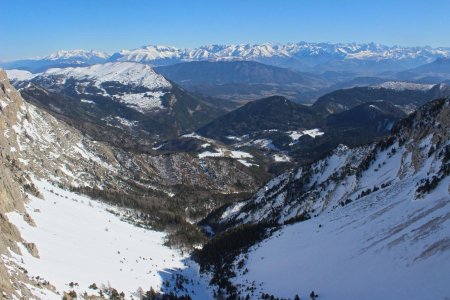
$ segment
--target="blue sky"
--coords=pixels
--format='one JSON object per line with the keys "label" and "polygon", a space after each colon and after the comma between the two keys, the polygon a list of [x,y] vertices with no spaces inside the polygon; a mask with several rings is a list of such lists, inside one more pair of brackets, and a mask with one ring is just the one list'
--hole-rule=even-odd
{"label": "blue sky", "polygon": [[169,1],[137,0],[38,0],[0,0],[1,11],[0,18],[1,38],[0,43],[0,61],[4,61],[48,54],[60,49],[94,49],[109,52],[140,47],[147,44],[160,44],[181,47],[193,47],[205,44],[288,42],[308,41],[313,42],[377,42],[390,45],[397,44],[407,46],[425,45],[450,47],[450,1],[446,0],[409,1],[399,0],[310,0],[306,1],[286,0],[271,1],[261,0],[173,0]]}

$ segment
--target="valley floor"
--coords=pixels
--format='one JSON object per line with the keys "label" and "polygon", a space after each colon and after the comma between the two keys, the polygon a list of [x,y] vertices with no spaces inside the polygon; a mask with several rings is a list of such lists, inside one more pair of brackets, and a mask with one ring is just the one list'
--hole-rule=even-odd
{"label": "valley floor", "polygon": [[[35,244],[38,250],[39,258],[32,256],[23,244],[18,244],[23,255],[12,254],[12,259],[2,256],[3,261],[7,264],[15,263],[26,269],[30,277],[39,277],[40,281],[49,281],[60,295],[41,289],[34,288],[37,299],[61,299],[62,292],[74,290],[78,293],[98,294],[98,290],[88,289],[94,282],[97,287],[114,288],[119,292],[123,291],[128,299],[139,299],[137,292],[139,287],[148,292],[151,287],[157,292],[169,281],[172,287],[176,273],[190,279],[182,286],[187,290],[177,290],[180,295],[188,293],[198,299],[210,299],[204,280],[199,277],[197,265],[178,251],[169,248],[164,245],[165,234],[163,233],[137,227],[130,222],[125,220],[126,212],[80,195],[53,186],[46,182],[35,182],[44,199],[30,196],[31,200],[26,206],[28,212],[36,226],[25,221],[24,217],[16,212],[9,213],[8,217],[19,229],[26,242]],[[70,282],[75,284],[72,288]],[[166,286],[166,290],[171,288]]]}

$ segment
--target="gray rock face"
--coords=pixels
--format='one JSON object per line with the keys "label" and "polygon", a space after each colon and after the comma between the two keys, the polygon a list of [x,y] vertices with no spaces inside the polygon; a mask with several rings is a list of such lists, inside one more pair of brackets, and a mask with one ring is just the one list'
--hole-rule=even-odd
{"label": "gray rock face", "polygon": [[[24,206],[25,194],[23,188],[28,179],[19,160],[17,150],[18,148],[17,135],[10,129],[18,123],[18,117],[17,113],[23,105],[20,95],[10,84],[4,71],[0,69],[0,254],[6,254],[9,249],[15,252],[19,252],[17,242],[22,241],[20,234],[16,227],[11,224],[4,213],[14,210],[24,212]],[[11,295],[16,289],[23,290],[23,295],[27,295],[25,288],[14,287],[13,283],[10,279],[10,275],[3,262],[0,266],[0,290],[5,294],[0,296]],[[18,275],[22,280],[26,282],[26,278],[22,276]]]}

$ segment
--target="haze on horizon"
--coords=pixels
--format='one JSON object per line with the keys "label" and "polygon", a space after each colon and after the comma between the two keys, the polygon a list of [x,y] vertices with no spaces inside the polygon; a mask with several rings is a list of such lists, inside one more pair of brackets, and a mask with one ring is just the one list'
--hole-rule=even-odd
{"label": "haze on horizon", "polygon": [[316,1],[286,1],[282,3],[268,0],[228,1],[221,0],[208,2],[197,0],[188,1],[178,0],[167,2],[160,2],[137,0],[124,6],[123,1],[110,0],[62,2],[54,0],[9,2],[0,0],[0,4],[8,9],[0,20],[0,27],[4,28],[0,50],[0,62],[46,55],[62,49],[92,49],[111,53],[125,49],[131,49],[150,44],[173,46],[180,48],[191,48],[209,44],[228,44],[295,43],[300,41],[342,43],[366,43],[373,42],[387,45],[449,47],[448,31],[450,23],[447,13],[450,9],[450,2],[442,0],[420,1],[386,1],[353,1],[349,0],[337,1],[328,0]]}

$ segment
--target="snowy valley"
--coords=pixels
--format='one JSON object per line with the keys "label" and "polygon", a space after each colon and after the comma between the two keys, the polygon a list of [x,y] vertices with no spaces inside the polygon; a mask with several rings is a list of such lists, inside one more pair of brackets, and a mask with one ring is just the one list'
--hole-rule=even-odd
{"label": "snowy valley", "polygon": [[[76,294],[82,297],[119,296],[122,292],[126,299],[139,299],[137,292],[144,294],[148,292],[172,294],[182,296],[188,294],[209,299],[205,281],[200,277],[197,264],[188,257],[191,247],[197,247],[201,240],[196,229],[186,221],[181,221],[158,208],[160,199],[177,202],[178,208],[188,214],[179,200],[177,180],[161,166],[156,174],[140,168],[150,168],[151,163],[159,165],[157,156],[152,163],[144,156],[133,156],[109,145],[90,140],[78,131],[31,104],[25,102],[8,80],[5,72],[1,70],[1,105],[0,126],[2,133],[0,138],[2,167],[0,171],[1,223],[2,232],[0,276],[1,297],[7,299],[60,299],[65,295],[72,298]],[[200,181],[211,191],[215,189],[208,180],[207,176],[221,177],[214,165],[221,159],[203,159],[201,163],[205,173],[210,172]],[[220,186],[215,183],[219,193],[232,193],[239,194],[243,181],[237,187],[228,180],[239,180],[245,173],[236,168],[236,177],[220,181]],[[191,240],[185,244],[176,239],[179,229],[190,235]],[[188,185],[200,184],[196,174]],[[177,176],[182,177],[184,169],[179,169]],[[146,208],[141,200],[151,202]],[[246,178],[248,184],[253,185],[252,179]],[[196,203],[191,204],[194,216]],[[164,217],[171,225],[164,226]],[[186,160],[187,156],[172,160]],[[194,162],[193,168],[197,168],[198,162]],[[214,202],[205,204],[214,207]],[[145,190],[145,196],[139,192]],[[118,191],[127,190],[126,194]]]}
{"label": "snowy valley", "polygon": [[[44,60],[75,59],[70,65],[56,66],[35,72],[12,69],[0,73],[0,299],[279,299],[314,299],[316,294],[322,299],[445,299],[450,296],[447,282],[450,277],[450,112],[449,89],[447,85],[389,80],[327,93],[311,106],[295,103],[282,96],[273,96],[248,102],[232,109],[224,108],[221,101],[189,91],[155,71],[147,62],[161,60],[233,59],[237,56],[248,58],[309,56],[324,53],[344,59],[415,59],[414,50],[376,45],[331,45],[298,43],[286,45],[232,46],[210,46],[199,49],[181,50],[169,47],[147,47],[110,56],[94,51],[60,52]],[[437,56],[448,56],[447,49],[427,49],[418,60],[428,61]]]}
{"label": "snowy valley", "polygon": [[450,38],[450,1],[338,1],[214,0],[130,1],[108,0],[55,1],[55,0],[0,1],[0,300],[450,300]]}
{"label": "snowy valley", "polygon": [[[74,292],[81,296],[85,293],[98,296],[102,294],[108,297],[116,290],[118,294],[123,293],[127,299],[139,299],[150,289],[159,292],[166,289],[167,282],[176,285],[174,274],[181,274],[185,277],[189,276],[189,281],[179,293],[187,293],[203,298],[209,298],[205,282],[199,277],[197,265],[190,260],[187,254],[165,246],[165,234],[139,226],[138,212],[104,204],[88,197],[59,188],[45,181],[34,181],[41,197],[30,196],[24,213],[12,212],[7,214],[8,219],[18,228],[23,239],[29,243],[33,243],[35,252],[31,252],[20,242],[18,246],[22,255],[10,252],[11,257],[4,256],[2,258],[12,279],[16,276],[16,268],[27,271],[27,275],[39,284],[31,289],[37,298],[46,299],[61,299],[63,292]],[[31,222],[26,222],[25,214]]]}

